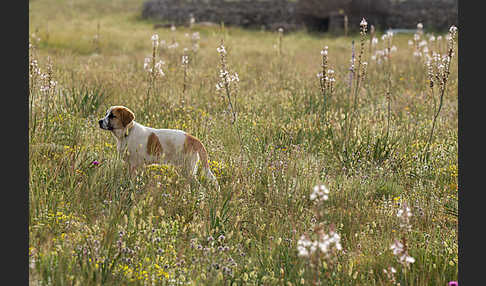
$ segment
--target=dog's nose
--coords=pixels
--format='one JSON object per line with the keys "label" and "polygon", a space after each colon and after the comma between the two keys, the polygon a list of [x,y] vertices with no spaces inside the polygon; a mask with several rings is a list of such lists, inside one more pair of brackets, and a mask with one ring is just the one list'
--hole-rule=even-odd
{"label": "dog's nose", "polygon": [[99,125],[101,129],[102,127],[103,120],[99,120]]}

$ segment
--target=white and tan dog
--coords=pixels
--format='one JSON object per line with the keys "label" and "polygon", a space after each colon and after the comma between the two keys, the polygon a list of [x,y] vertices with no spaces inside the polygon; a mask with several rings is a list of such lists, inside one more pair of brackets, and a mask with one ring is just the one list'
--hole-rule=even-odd
{"label": "white and tan dog", "polygon": [[209,168],[207,151],[201,142],[193,136],[181,130],[169,129],[157,129],[144,126],[134,121],[134,113],[126,107],[122,106],[113,106],[108,109],[105,117],[99,120],[99,125],[102,129],[111,131],[117,141],[117,149],[120,154],[129,164],[130,173],[134,173],[135,169],[145,164],[160,163],[167,163],[181,167],[186,176],[194,178],[197,171],[197,161],[201,161],[205,176],[215,183],[219,187],[216,178]]}

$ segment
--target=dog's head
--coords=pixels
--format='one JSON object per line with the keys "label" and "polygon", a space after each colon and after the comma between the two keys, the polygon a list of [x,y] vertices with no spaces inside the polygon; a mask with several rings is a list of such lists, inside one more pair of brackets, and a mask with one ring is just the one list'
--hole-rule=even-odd
{"label": "dog's head", "polygon": [[126,107],[122,106],[113,106],[108,109],[105,117],[99,120],[99,124],[100,128],[107,130],[111,130],[124,129],[133,121],[135,117],[132,111]]}

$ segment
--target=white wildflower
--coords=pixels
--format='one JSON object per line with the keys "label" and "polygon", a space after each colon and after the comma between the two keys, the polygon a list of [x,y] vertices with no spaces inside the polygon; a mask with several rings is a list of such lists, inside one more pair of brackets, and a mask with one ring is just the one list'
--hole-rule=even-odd
{"label": "white wildflower", "polygon": [[318,202],[325,200],[328,200],[328,197],[329,191],[325,185],[316,185],[315,187],[314,185],[313,191],[310,196],[311,201],[312,200],[316,200]]}
{"label": "white wildflower", "polygon": [[403,255],[399,257],[399,261],[403,264],[407,264],[414,263],[415,261],[415,259],[407,254]]}
{"label": "white wildflower", "polygon": [[229,82],[233,82],[234,81],[239,82],[239,77],[237,73],[235,72],[234,74],[229,76]]}
{"label": "white wildflower", "polygon": [[411,209],[408,206],[406,202],[404,202],[401,207],[397,212],[397,217],[399,217],[400,221],[400,227],[405,229],[410,230],[411,228],[410,222],[410,218],[412,215]]}
{"label": "white wildflower", "polygon": [[153,34],[151,38],[153,45],[153,47],[158,47],[159,43],[158,38],[159,40],[158,34]]}
{"label": "white wildflower", "polygon": [[362,21],[360,22],[360,26],[364,27],[367,26],[367,22],[366,22],[365,18],[362,18]]}
{"label": "white wildflower", "polygon": [[397,255],[396,256],[400,254],[404,251],[404,246],[400,241],[396,240],[395,240],[393,244],[390,247],[390,248],[392,251],[393,255]]}
{"label": "white wildflower", "polygon": [[321,50],[320,54],[323,56],[327,56],[328,54],[328,46],[326,46],[322,49],[324,50]]}
{"label": "white wildflower", "polygon": [[393,244],[389,247],[392,251],[393,255],[397,256],[398,258],[399,263],[400,263],[406,267],[410,266],[408,265],[415,262],[415,259],[407,253],[403,244],[397,240],[395,240]]}
{"label": "white wildflower", "polygon": [[220,70],[220,78],[223,78],[229,74],[228,71],[224,70]]}
{"label": "white wildflower", "polygon": [[160,76],[165,76],[165,74],[162,69],[162,65],[163,65],[166,63],[161,60],[159,60],[154,66],[154,67]]}
{"label": "white wildflower", "polygon": [[217,52],[221,54],[226,54],[226,51],[224,46],[222,45],[217,48]]}
{"label": "white wildflower", "polygon": [[218,90],[218,91],[222,89],[224,85],[222,85],[224,84],[220,82],[216,84],[216,90]]}
{"label": "white wildflower", "polygon": [[312,242],[303,235],[302,235],[298,241],[297,244],[297,248],[299,252],[299,256],[303,256],[305,257],[309,256],[310,252],[306,249],[312,245]]}
{"label": "white wildflower", "polygon": [[179,43],[177,42],[173,42],[173,43],[168,45],[167,48],[170,49],[176,49],[179,45]]}
{"label": "white wildflower", "polygon": [[299,245],[297,248],[298,250],[298,256],[304,257],[308,257],[309,255],[309,251],[304,247]]}
{"label": "white wildflower", "polygon": [[200,35],[199,32],[194,32],[192,35],[191,39],[194,40],[199,40],[200,39]]}
{"label": "white wildflower", "polygon": [[323,254],[327,257],[334,251],[342,251],[342,246],[340,243],[340,238],[339,234],[331,230],[328,234],[322,231],[319,232],[319,236],[317,240],[313,241],[303,235],[300,238],[297,243],[298,255],[302,257],[308,257],[315,253]]}
{"label": "white wildflower", "polygon": [[189,59],[187,55],[183,55],[182,58],[182,63],[183,65],[187,65],[189,61]]}
{"label": "white wildflower", "polygon": [[452,25],[449,30],[450,33],[455,34],[457,32],[458,28],[456,26]]}
{"label": "white wildflower", "polygon": [[149,66],[151,62],[151,58],[150,57],[146,57],[144,60],[144,69],[147,70],[149,69]]}

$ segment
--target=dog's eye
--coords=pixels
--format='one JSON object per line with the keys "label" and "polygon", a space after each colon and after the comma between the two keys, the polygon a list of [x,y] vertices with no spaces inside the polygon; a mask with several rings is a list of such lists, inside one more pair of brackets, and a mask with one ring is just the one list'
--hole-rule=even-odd
{"label": "dog's eye", "polygon": [[115,118],[115,117],[111,112],[108,116],[108,118]]}

